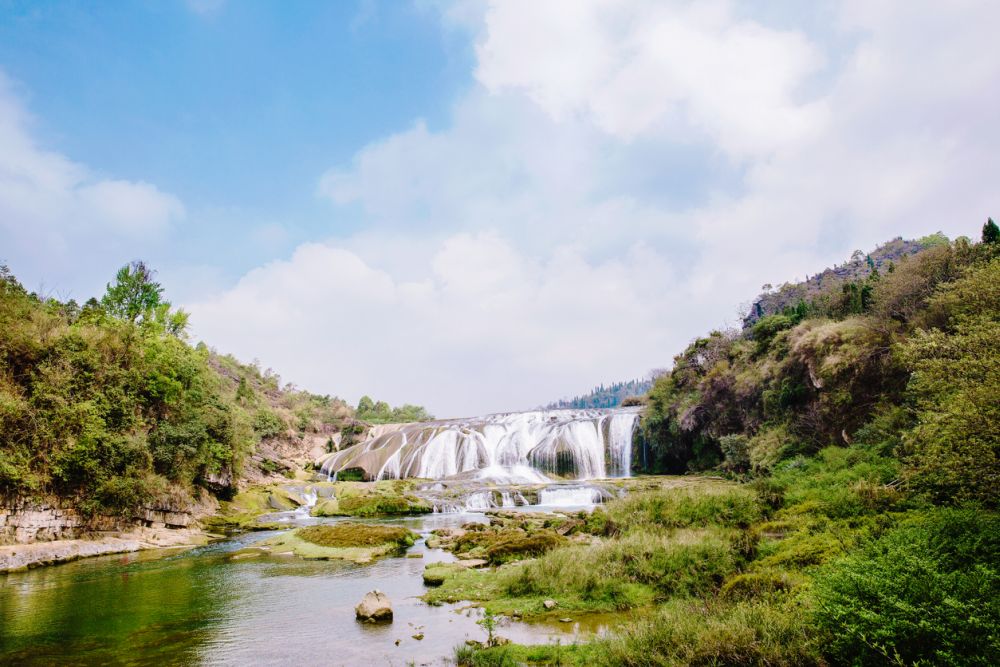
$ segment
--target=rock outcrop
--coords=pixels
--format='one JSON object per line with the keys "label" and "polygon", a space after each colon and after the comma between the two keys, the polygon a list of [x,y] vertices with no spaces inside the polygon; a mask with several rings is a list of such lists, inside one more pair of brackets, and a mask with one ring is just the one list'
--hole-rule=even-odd
{"label": "rock outcrop", "polygon": [[355,608],[357,620],[368,622],[387,622],[392,620],[393,616],[393,612],[390,599],[383,593],[377,589],[366,594],[362,600]]}

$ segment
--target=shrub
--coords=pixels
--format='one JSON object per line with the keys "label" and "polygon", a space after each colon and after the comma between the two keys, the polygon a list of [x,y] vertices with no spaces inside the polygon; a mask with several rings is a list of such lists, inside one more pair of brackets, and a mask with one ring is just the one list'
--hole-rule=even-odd
{"label": "shrub", "polygon": [[950,665],[1000,665],[1000,576],[1000,518],[996,514],[965,510],[940,510],[891,531],[862,551],[835,561],[817,575],[815,590],[817,623],[826,633],[824,647],[832,661],[845,664],[893,662]]}
{"label": "shrub", "polygon": [[258,411],[254,417],[253,425],[253,429],[259,438],[264,439],[275,437],[285,431],[286,427],[285,423],[277,414],[267,409],[263,409]]}

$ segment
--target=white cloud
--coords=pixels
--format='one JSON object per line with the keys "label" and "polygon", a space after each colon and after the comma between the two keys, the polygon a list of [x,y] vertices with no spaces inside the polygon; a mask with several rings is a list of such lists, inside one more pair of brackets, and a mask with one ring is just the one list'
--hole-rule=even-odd
{"label": "white cloud", "polygon": [[571,0],[541,3],[517,0],[493,3],[487,14],[483,37],[477,49],[479,60],[477,77],[488,90],[521,89],[556,118],[585,113],[602,129],[624,139],[635,139],[651,132],[668,132],[678,137],[688,128],[705,133],[722,150],[737,158],[760,155],[803,138],[825,121],[824,105],[800,101],[800,86],[823,65],[823,56],[802,33],[772,29],[734,16],[728,2],[668,3],[656,1],[627,3]]}
{"label": "white cloud", "polygon": [[[0,260],[9,262],[17,275],[32,289],[43,279],[57,290],[64,281],[76,284],[87,283],[86,274],[106,276],[109,267],[101,261],[126,261],[133,258],[125,254],[146,249],[163,237],[171,224],[186,214],[181,200],[148,183],[106,178],[61,154],[41,147],[31,134],[31,120],[4,74],[0,70]],[[95,277],[89,284],[99,285]]]}
{"label": "white cloud", "polygon": [[357,207],[368,226],[358,237],[300,248],[291,259],[252,272],[235,288],[194,308],[200,334],[217,345],[267,360],[299,383],[354,398],[366,391],[396,401],[426,402],[438,412],[453,413],[528,406],[667,363],[687,340],[732,316],[736,304],[753,296],[762,283],[796,279],[896,235],[975,233],[985,216],[1000,211],[995,177],[1000,171],[1000,52],[989,48],[1000,5],[989,2],[934,3],[846,2],[837,5],[834,43],[847,50],[827,53],[803,31],[773,28],[723,3],[504,2],[448,7],[446,21],[472,27],[478,46],[477,84],[455,106],[450,124],[434,131],[421,122],[360,149],[351,164],[338,166],[322,177],[318,191],[335,205]]}
{"label": "white cloud", "polygon": [[444,241],[426,263],[427,272],[420,280],[402,281],[372,266],[352,252],[326,243],[301,245],[289,260],[272,263],[248,273],[235,287],[209,299],[189,305],[198,336],[210,341],[225,341],[226,348],[246,358],[261,357],[287,377],[314,389],[343,395],[354,401],[365,392],[395,402],[423,402],[440,415],[531,407],[563,395],[568,387],[586,387],[596,378],[644,373],[649,359],[680,343],[656,324],[664,309],[679,307],[686,295],[657,287],[671,281],[669,264],[639,244],[623,258],[600,263],[587,262],[572,246],[560,247],[548,258],[538,259],[522,252],[496,233],[459,234]]}

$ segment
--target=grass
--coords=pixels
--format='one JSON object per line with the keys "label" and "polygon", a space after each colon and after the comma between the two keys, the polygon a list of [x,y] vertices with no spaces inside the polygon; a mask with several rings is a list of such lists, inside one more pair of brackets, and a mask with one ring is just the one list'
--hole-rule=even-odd
{"label": "grass", "polygon": [[296,535],[301,539],[320,546],[333,547],[358,547],[394,544],[403,548],[413,545],[415,537],[413,533],[404,527],[365,524],[350,522],[343,522],[334,524],[305,527],[297,530]]}
{"label": "grass", "polygon": [[678,667],[684,665],[826,665],[808,623],[807,611],[793,603],[729,602],[682,599],[667,602],[652,617],[632,622],[624,632],[585,644],[520,646],[506,645],[487,649],[465,646],[456,648],[455,659],[459,665],[471,667],[530,665],[576,665],[592,667]]}
{"label": "grass", "polygon": [[760,520],[764,511],[752,491],[746,488],[730,484],[706,484],[699,486],[658,491],[650,491],[632,494],[623,499],[607,504],[607,512],[611,521],[622,526],[654,525],[666,528],[718,525],[730,527],[746,527]]}
{"label": "grass", "polygon": [[405,528],[353,523],[343,523],[330,525],[312,526],[291,531],[268,539],[253,547],[237,552],[236,557],[244,557],[248,553],[259,553],[262,549],[274,554],[290,553],[299,557],[312,560],[345,560],[361,563],[368,563],[379,557],[401,553],[415,542],[416,535]]}
{"label": "grass", "polygon": [[456,553],[475,558],[483,558],[493,565],[499,565],[517,560],[539,556],[557,547],[567,543],[567,539],[549,529],[542,529],[530,531],[519,528],[497,527],[483,530],[470,530],[450,544],[450,549]]}
{"label": "grass", "polygon": [[[458,647],[454,658],[460,665],[716,665],[935,664],[996,664],[1000,651],[995,628],[1000,621],[1000,581],[997,513],[986,509],[956,514],[930,508],[897,487],[898,462],[862,448],[834,448],[809,459],[795,458],[777,466],[773,478],[747,486],[715,481],[634,492],[581,519],[572,540],[534,558],[482,571],[443,567],[430,572],[437,587],[428,591],[428,601],[476,600],[491,612],[534,617],[640,609],[640,615],[610,636],[575,645]],[[545,598],[558,602],[554,611],[543,608]]]}

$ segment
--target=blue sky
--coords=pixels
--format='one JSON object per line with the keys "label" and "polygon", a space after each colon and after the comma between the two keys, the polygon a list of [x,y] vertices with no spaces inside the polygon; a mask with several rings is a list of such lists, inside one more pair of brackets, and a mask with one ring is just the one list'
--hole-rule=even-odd
{"label": "blue sky", "polygon": [[365,392],[395,403],[422,402],[440,416],[525,408],[664,366],[693,336],[737,321],[739,309],[766,284],[799,278],[897,235],[976,234],[986,216],[998,214],[1000,54],[990,49],[1000,6],[987,0],[935,1],[841,0],[748,3],[573,0],[446,0],[305,2],[201,0],[122,3],[0,1],[0,256],[32,290],[82,300],[100,291],[117,266],[140,257],[156,267],[171,299],[192,312],[192,338],[274,368],[288,381],[353,400]]}
{"label": "blue sky", "polygon": [[[451,100],[470,82],[471,44],[441,27],[434,11],[405,3],[343,2],[321,3],[248,2],[195,4],[180,1],[131,3],[0,2],[0,65],[17,87],[35,120],[34,137],[43,146],[80,159],[103,172],[152,183],[180,198],[192,213],[176,226],[177,238],[166,261],[215,262],[232,279],[276,251],[287,251],[305,239],[332,234],[349,234],[361,223],[348,213],[335,216],[315,195],[315,177],[332,163],[347,162],[360,146],[420,117],[433,127],[444,123]],[[219,253],[219,246],[255,228],[280,227],[286,234],[264,234],[276,247],[245,247],[239,252]]]}

